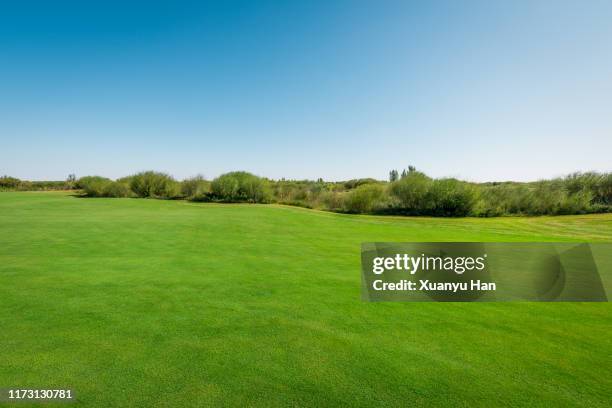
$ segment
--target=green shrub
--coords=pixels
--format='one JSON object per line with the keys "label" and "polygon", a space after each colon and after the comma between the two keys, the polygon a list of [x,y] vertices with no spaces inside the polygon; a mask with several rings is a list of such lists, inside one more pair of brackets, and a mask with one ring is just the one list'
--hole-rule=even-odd
{"label": "green shrub", "polygon": [[474,210],[475,215],[484,216],[496,216],[508,214],[533,214],[534,208],[534,195],[533,186],[522,184],[509,182],[507,183],[496,183],[492,185],[486,185],[479,187],[480,193],[480,200]]}
{"label": "green shrub", "polygon": [[31,181],[21,180],[17,178],[8,176],[2,176],[0,179],[0,191],[8,190],[29,191],[52,190],[64,190],[74,188],[73,183],[66,181]]}
{"label": "green shrub", "polygon": [[391,183],[383,182],[368,178],[334,182],[326,182],[322,180],[267,180],[246,172],[232,172],[221,175],[210,183],[200,176],[187,179],[179,183],[167,174],[150,171],[119,179],[115,182],[103,177],[93,176],[83,177],[75,182],[72,175],[65,181],[24,181],[8,176],[0,177],[0,190],[56,190],[76,187],[83,190],[84,195],[95,197],[120,197],[185,198],[196,201],[252,202],[256,203],[275,202],[310,208],[318,208],[339,212],[447,216],[555,215],[560,214],[577,214],[612,211],[612,173],[574,173],[562,178],[523,183],[515,182],[469,183],[454,179],[431,179],[411,166],[399,176],[396,171],[392,171]]}
{"label": "green shrub", "polygon": [[17,189],[20,191],[34,191],[35,189],[34,185],[31,181],[23,180],[22,180],[19,185]]}
{"label": "green shrub", "polygon": [[211,190],[212,194],[222,200],[231,201],[238,201],[241,199],[240,194],[240,184],[239,177],[234,173],[228,173],[218,177],[212,181],[211,186]]}
{"label": "green shrub", "polygon": [[566,199],[566,192],[563,188],[562,183],[556,182],[550,182],[543,180],[535,183],[533,194],[534,198],[531,202],[529,207],[525,211],[526,214],[537,215],[554,215],[558,213],[561,202]]}
{"label": "green shrub", "polygon": [[602,179],[602,175],[597,173],[591,172],[583,173],[577,172],[566,176],[562,183],[569,194],[576,194],[585,191],[595,192]]}
{"label": "green shrub", "polygon": [[210,191],[210,183],[204,179],[204,177],[200,175],[181,181],[181,192],[182,196],[188,199],[199,201]]}
{"label": "green shrub", "polygon": [[468,183],[451,178],[447,179],[437,179],[432,182],[424,200],[424,206],[422,213],[435,216],[449,216],[462,217],[472,214],[476,204],[478,196],[476,189]]}
{"label": "green shrub", "polygon": [[598,180],[597,184],[594,187],[593,196],[593,201],[598,204],[606,206],[612,206],[612,173],[608,173],[606,174],[602,174]]}
{"label": "green shrub", "polygon": [[348,190],[354,189],[362,185],[374,183],[381,183],[377,180],[372,178],[364,178],[362,179],[354,179],[344,182],[344,187]]}
{"label": "green shrub", "polygon": [[227,173],[220,176],[213,180],[211,184],[211,193],[219,200],[230,202],[248,202],[259,203],[268,202],[271,197],[271,193],[268,181],[264,179],[247,172],[240,171]]}
{"label": "green shrub", "polygon": [[7,190],[16,189],[20,186],[21,182],[21,180],[20,179],[8,176],[4,176],[0,177],[0,189],[5,189]]}
{"label": "green shrub", "polygon": [[320,207],[327,210],[332,211],[344,211],[345,209],[344,201],[347,193],[335,191],[326,191],[322,192],[319,198]]}
{"label": "green shrub", "polygon": [[370,213],[379,208],[384,198],[384,187],[379,184],[363,184],[346,194],[344,201],[344,210],[351,213]]}
{"label": "green shrub", "polygon": [[114,197],[116,198],[129,197],[131,193],[129,186],[124,183],[117,181],[112,181],[105,185],[101,194],[105,197]]}
{"label": "green shrub", "polygon": [[82,189],[85,195],[91,197],[105,197],[104,192],[109,184],[114,183],[109,179],[104,177],[98,176],[85,176],[77,180],[76,185],[77,189]]}
{"label": "green shrub", "polygon": [[406,173],[404,177],[390,184],[390,195],[397,200],[396,206],[403,212],[416,215],[421,214],[425,206],[425,199],[431,185],[432,180],[424,174],[416,171]]}
{"label": "green shrub", "polygon": [[130,188],[136,196],[146,198],[163,198],[167,199],[179,197],[179,184],[170,176],[164,173],[149,171],[145,171],[132,176],[131,177],[129,182]]}
{"label": "green shrub", "polygon": [[117,179],[116,181],[125,185],[129,187],[131,184],[133,177],[134,176],[127,176]]}
{"label": "green shrub", "polygon": [[591,212],[592,208],[591,201],[592,203],[593,195],[589,190],[583,190],[577,192],[573,194],[566,194],[560,202],[557,210],[555,214],[562,215],[579,214],[583,214]]}

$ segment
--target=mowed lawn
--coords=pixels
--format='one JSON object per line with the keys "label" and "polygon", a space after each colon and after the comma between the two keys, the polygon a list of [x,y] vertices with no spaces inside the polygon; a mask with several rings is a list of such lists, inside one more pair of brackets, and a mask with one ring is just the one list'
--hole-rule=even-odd
{"label": "mowed lawn", "polygon": [[282,206],[205,204],[141,199],[89,199],[72,197],[67,193],[0,193],[0,387],[72,387],[82,406],[367,406],[610,406],[612,389],[612,305],[603,303],[364,303],[360,296],[360,242],[367,241],[612,241],[612,215],[481,219],[448,219],[350,216]]}

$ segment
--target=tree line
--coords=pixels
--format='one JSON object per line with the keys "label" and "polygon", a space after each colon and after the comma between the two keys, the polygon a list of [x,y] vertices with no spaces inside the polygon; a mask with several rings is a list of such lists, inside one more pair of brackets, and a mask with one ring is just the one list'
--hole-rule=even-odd
{"label": "tree line", "polygon": [[612,173],[574,173],[565,177],[534,182],[507,182],[473,183],[451,178],[432,178],[410,166],[402,171],[390,170],[388,182],[369,178],[348,180],[343,182],[327,182],[323,180],[272,180],[241,171],[229,172],[209,181],[200,175],[180,181],[165,173],[148,171],[115,180],[99,176],[88,176],[77,179],[72,175],[65,181],[36,182],[24,181],[8,176],[0,177],[0,190],[76,190],[82,195],[88,197],[134,197],[164,199],[183,199],[202,202],[278,203],[345,213],[409,215],[452,217],[474,216],[485,217],[509,215],[552,215],[612,212]]}
{"label": "tree line", "polygon": [[21,180],[15,177],[5,176],[0,177],[0,191],[35,191],[58,190],[71,190],[75,188],[76,176],[71,173],[66,180],[58,181],[35,181]]}

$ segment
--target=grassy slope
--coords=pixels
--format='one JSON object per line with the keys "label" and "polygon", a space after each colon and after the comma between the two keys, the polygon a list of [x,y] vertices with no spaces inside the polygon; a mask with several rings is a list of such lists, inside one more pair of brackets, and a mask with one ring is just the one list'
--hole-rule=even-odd
{"label": "grassy slope", "polygon": [[341,215],[279,206],[220,205],[133,199],[78,199],[59,193],[1,193],[0,198],[0,386],[72,386],[83,405],[264,405],[368,406],[381,405],[499,405],[604,406],[610,403],[612,361],[611,304],[543,303],[443,304],[433,303],[364,303],[360,301],[359,244],[363,241],[487,241],[612,240],[612,215],[546,218],[461,219],[389,218]]}

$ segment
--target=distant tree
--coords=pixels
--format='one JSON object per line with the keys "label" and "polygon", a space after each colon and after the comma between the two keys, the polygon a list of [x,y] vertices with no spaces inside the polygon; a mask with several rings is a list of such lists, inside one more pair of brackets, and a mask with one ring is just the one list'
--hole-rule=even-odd
{"label": "distant tree", "polygon": [[389,180],[390,182],[394,182],[398,180],[399,179],[399,175],[397,170],[394,169],[389,172]]}
{"label": "distant tree", "polygon": [[410,165],[408,167],[408,172],[411,173],[416,172],[416,168],[417,167]]}
{"label": "distant tree", "polygon": [[0,188],[13,189],[15,189],[20,186],[21,182],[18,178],[12,177],[6,175],[1,177],[0,178]]}
{"label": "distant tree", "polygon": [[323,183],[323,179],[322,178],[318,178],[317,181],[317,183]]}
{"label": "distant tree", "polygon": [[69,174],[66,180],[65,187],[67,189],[73,189],[75,188],[76,180],[76,176],[73,174]]}
{"label": "distant tree", "polygon": [[401,179],[405,178],[407,175],[407,173],[405,169],[403,171],[402,169],[401,178]]}

